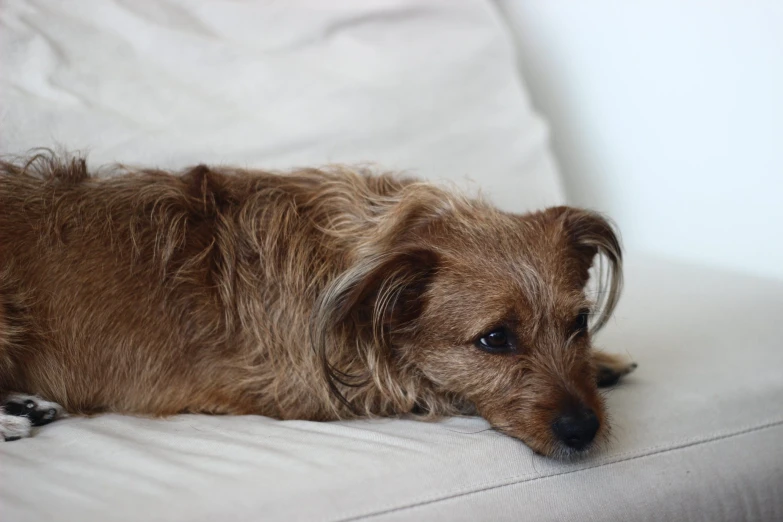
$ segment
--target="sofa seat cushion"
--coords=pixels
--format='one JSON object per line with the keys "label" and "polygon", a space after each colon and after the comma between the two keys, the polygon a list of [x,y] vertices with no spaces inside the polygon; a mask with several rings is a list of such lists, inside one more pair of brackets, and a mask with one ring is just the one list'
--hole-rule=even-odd
{"label": "sofa seat cushion", "polygon": [[558,462],[536,455],[522,443],[488,429],[487,423],[477,418],[454,418],[435,423],[391,419],[323,423],[275,420],[262,417],[218,417],[185,415],[159,420],[112,415],[66,419],[41,428],[33,438],[0,445],[0,510],[7,521],[73,520],[90,521],[162,520],[187,522],[217,520],[495,520],[651,520],[783,520],[783,353],[779,336],[783,305],[783,283],[633,255],[627,267],[627,288],[615,318],[596,340],[609,351],[627,352],[640,364],[636,372],[606,394],[613,422],[612,442],[606,450],[575,462]]}

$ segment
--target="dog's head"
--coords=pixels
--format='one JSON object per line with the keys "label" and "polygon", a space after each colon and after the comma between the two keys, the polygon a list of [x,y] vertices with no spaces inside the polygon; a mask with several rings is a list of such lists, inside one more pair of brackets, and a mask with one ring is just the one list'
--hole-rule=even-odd
{"label": "dog's head", "polygon": [[[354,265],[328,291],[321,304],[331,309],[329,322],[348,322],[371,338],[366,344],[373,353],[364,356],[368,379],[415,407],[439,409],[421,390],[426,388],[445,401],[469,403],[498,430],[520,439],[541,454],[564,457],[590,449],[606,436],[608,428],[604,404],[597,388],[595,370],[591,363],[591,336],[605,324],[617,301],[621,286],[621,249],[611,225],[596,213],[565,206],[525,215],[507,214],[483,203],[410,197],[389,217],[381,234],[359,250]],[[346,379],[324,358],[324,364],[335,392]],[[593,294],[586,289],[594,260],[601,259],[598,281]]]}

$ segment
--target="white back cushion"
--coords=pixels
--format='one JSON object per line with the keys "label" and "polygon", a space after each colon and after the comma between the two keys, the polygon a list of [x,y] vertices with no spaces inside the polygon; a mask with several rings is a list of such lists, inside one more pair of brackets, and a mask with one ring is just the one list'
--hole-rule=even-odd
{"label": "white back cushion", "polygon": [[495,202],[508,209],[521,210],[562,202],[562,191],[549,148],[546,125],[532,111],[515,66],[513,46],[491,3],[483,0],[431,0],[238,2],[173,0],[169,2],[82,0],[78,2],[7,0],[1,14],[2,89],[1,152],[17,154],[41,146],[86,150],[92,165],[114,161],[170,167],[214,163],[265,168],[286,168],[340,162],[371,162],[388,169],[405,170],[431,179],[472,180]]}

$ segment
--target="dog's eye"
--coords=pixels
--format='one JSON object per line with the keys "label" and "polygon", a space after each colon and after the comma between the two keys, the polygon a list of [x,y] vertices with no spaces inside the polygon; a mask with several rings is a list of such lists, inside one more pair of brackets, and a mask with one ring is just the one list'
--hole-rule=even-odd
{"label": "dog's eye", "polygon": [[475,343],[477,347],[490,353],[508,353],[514,351],[516,348],[512,334],[511,335],[505,327],[499,327],[481,336]]}
{"label": "dog's eye", "polygon": [[586,332],[588,328],[589,317],[590,313],[588,309],[584,309],[580,311],[580,312],[574,322],[573,326],[573,330],[580,334]]}

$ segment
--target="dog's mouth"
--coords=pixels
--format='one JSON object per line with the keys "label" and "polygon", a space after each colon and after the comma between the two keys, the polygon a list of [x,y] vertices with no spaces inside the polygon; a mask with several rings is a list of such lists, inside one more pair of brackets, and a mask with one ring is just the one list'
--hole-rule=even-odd
{"label": "dog's mouth", "polygon": [[551,437],[547,440],[543,441],[535,440],[529,437],[525,438],[512,435],[511,436],[521,441],[537,454],[545,457],[563,461],[572,461],[584,458],[596,452],[602,445],[603,437],[586,445],[578,447],[573,447],[558,441]]}
{"label": "dog's mouth", "polygon": [[563,444],[555,444],[553,450],[545,456],[558,460],[565,461],[576,461],[587,457],[596,452],[596,449],[600,444],[594,442],[584,448],[578,449],[567,446]]}
{"label": "dog's mouth", "polygon": [[558,434],[553,428],[541,434],[531,433],[525,429],[506,424],[492,425],[495,430],[517,439],[524,443],[534,452],[539,455],[558,460],[569,461],[578,460],[586,457],[600,450],[604,445],[607,438],[608,426],[600,425],[589,440],[563,440],[562,433]]}

